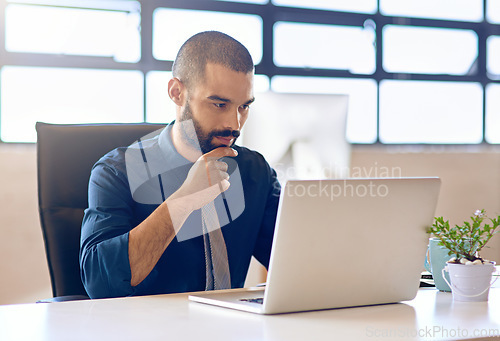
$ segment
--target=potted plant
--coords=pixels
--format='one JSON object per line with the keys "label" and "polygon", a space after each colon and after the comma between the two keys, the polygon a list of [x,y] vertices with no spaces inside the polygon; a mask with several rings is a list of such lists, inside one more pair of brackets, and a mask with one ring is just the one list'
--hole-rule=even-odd
{"label": "potted plant", "polygon": [[[492,275],[495,270],[495,262],[484,259],[480,257],[479,253],[492,237],[495,233],[499,232],[500,216],[496,218],[488,218],[484,209],[478,210],[471,216],[471,222],[466,221],[461,225],[450,226],[449,221],[444,221],[444,217],[435,217],[433,225],[427,230],[440,240],[439,244],[445,247],[449,250],[448,254],[453,257],[447,262],[447,266],[442,271],[443,279],[445,270],[449,272],[451,283],[448,283],[452,291],[454,300],[461,301],[487,301]],[[490,223],[486,223],[484,219],[489,219]]]}

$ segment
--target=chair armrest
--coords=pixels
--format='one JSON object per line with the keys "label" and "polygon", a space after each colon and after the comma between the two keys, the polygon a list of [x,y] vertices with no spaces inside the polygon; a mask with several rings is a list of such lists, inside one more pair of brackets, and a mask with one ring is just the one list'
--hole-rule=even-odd
{"label": "chair armrest", "polygon": [[81,300],[87,300],[91,299],[87,296],[83,295],[70,295],[66,296],[61,296],[45,299],[40,300],[35,303],[48,303],[63,302]]}

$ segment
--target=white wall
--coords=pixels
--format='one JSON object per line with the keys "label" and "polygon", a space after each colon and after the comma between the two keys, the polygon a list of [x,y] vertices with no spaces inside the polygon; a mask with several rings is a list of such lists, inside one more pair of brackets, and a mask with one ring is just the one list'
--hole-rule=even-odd
{"label": "white wall", "polygon": [[51,297],[50,282],[43,244],[43,239],[38,216],[36,169],[36,145],[10,145],[0,144],[0,304],[33,302],[38,299]]}
{"label": "white wall", "polygon": [[[439,176],[442,180],[440,195],[435,214],[450,220],[450,224],[462,224],[464,220],[468,220],[476,209],[485,209],[490,217],[500,216],[500,146],[367,146],[363,147],[357,146],[352,156],[351,165],[352,171],[357,167],[368,170],[372,169],[400,171],[400,176]],[[481,254],[485,257],[500,263],[500,233],[493,237],[489,244],[490,248],[484,250]]]}
{"label": "white wall", "polygon": [[[378,175],[387,170],[399,172],[401,176],[440,176],[442,180],[442,188],[436,215],[442,215],[453,223],[460,223],[477,209],[484,208],[492,215],[500,213],[500,146],[480,147],[434,147],[430,146],[408,147],[386,146],[354,146],[352,157],[352,171],[378,172]],[[32,145],[10,145],[0,144],[0,304],[33,302],[39,299],[51,297],[51,289],[41,231],[38,218],[36,179],[36,147]],[[491,241],[492,248],[484,251],[483,255],[500,263],[500,233]],[[257,270],[249,278],[253,284],[263,281],[262,273]]]}

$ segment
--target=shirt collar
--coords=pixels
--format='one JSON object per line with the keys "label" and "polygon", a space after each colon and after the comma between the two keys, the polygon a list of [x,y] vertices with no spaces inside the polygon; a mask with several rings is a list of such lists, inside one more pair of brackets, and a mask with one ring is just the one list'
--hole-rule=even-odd
{"label": "shirt collar", "polygon": [[162,154],[170,166],[168,168],[174,168],[183,166],[187,164],[192,164],[192,162],[183,157],[181,154],[179,154],[174,145],[172,139],[172,129],[174,125],[175,121],[167,125],[159,135],[158,140],[158,145],[160,149]]}

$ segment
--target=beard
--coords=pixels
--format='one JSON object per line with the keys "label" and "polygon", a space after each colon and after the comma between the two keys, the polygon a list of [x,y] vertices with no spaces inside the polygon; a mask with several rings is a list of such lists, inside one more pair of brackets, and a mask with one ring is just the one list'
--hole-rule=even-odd
{"label": "beard", "polygon": [[227,137],[231,136],[234,138],[230,146],[230,147],[234,145],[237,139],[240,134],[239,130],[233,130],[227,129],[219,130],[205,131],[198,120],[194,118],[189,104],[189,100],[188,98],[184,111],[181,113],[180,122],[191,120],[194,127],[194,134],[189,132],[185,129],[181,129],[184,142],[197,150],[201,150],[202,154],[204,154],[223,145],[216,145],[212,142],[215,137]]}

